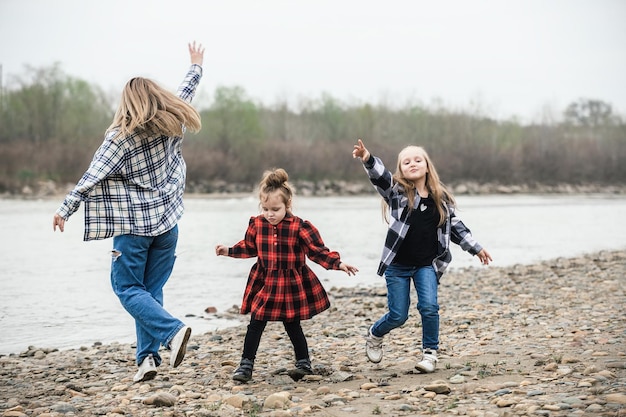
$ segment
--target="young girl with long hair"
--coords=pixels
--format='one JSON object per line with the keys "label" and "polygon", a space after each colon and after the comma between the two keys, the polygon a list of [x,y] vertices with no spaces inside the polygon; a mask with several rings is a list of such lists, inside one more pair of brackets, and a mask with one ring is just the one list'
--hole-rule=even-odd
{"label": "young girl with long hair", "polygon": [[360,138],[352,151],[353,157],[361,160],[372,184],[382,197],[386,207],[386,219],[389,225],[378,273],[385,276],[389,311],[369,328],[366,338],[366,355],[371,362],[377,363],[382,360],[383,352],[382,346],[383,336],[407,322],[410,302],[410,285],[412,280],[418,296],[417,308],[422,320],[422,359],[416,366],[417,370],[424,373],[435,372],[439,343],[439,308],[437,294],[439,281],[451,260],[450,241],[477,257],[486,266],[492,259],[489,253],[473,239],[470,231],[455,214],[455,200],[451,192],[441,183],[435,167],[424,149],[417,146],[408,146],[401,150],[398,156],[395,174],[386,169],[380,158],[372,156]]}

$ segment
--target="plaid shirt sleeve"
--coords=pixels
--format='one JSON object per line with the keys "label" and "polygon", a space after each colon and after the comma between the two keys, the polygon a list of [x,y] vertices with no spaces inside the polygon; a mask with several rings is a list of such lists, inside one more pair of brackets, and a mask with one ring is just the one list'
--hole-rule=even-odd
{"label": "plaid shirt sleeve", "polygon": [[328,270],[331,269],[338,269],[341,262],[339,253],[334,251],[330,251],[325,245],[317,228],[308,221],[302,221],[299,231],[299,235],[305,249],[307,256],[314,262]]}
{"label": "plaid shirt sleeve", "polygon": [[455,214],[454,207],[449,206],[450,219],[451,225],[451,233],[450,238],[452,242],[460,246],[463,250],[468,252],[473,255],[475,255],[481,251],[482,247],[473,237],[470,230]]}
{"label": "plaid shirt sleeve", "polygon": [[89,167],[77,184],[75,188],[67,195],[64,201],[57,211],[57,213],[66,220],[79,208],[81,201],[85,200],[97,184],[106,178],[119,172],[123,163],[124,151],[118,141],[111,140],[115,133],[111,132],[97,150]]}
{"label": "plaid shirt sleeve", "polygon": [[196,87],[199,83],[202,76],[202,67],[197,64],[192,64],[190,68],[183,81],[179,87],[176,94],[179,97],[187,102],[191,102],[195,94]]}
{"label": "plaid shirt sleeve", "polygon": [[229,249],[228,256],[235,258],[249,258],[258,256],[258,253],[256,245],[256,241],[257,231],[255,225],[255,217],[251,217],[249,223],[247,230],[246,230],[244,239],[239,242]]}
{"label": "plaid shirt sleeve", "polygon": [[370,181],[380,195],[388,202],[393,191],[392,174],[384,165],[381,159],[370,154],[370,158],[367,161],[363,163],[364,168],[368,175]]}
{"label": "plaid shirt sleeve", "polygon": [[[136,132],[126,137],[118,137],[113,140],[116,131],[112,130],[106,135],[103,143],[96,152],[90,166],[74,189],[68,194],[57,213],[66,220],[79,208],[81,202],[85,202],[85,227],[84,240],[103,239],[123,234],[133,234],[143,236],[157,236],[174,227],[184,212],[183,200],[186,172],[186,167],[181,151],[182,135],[171,137],[160,135],[155,138],[140,132]],[[183,81],[177,91],[177,96],[187,102],[191,102],[202,75],[202,67],[193,63],[189,68]],[[185,130],[183,125],[181,133]]]}

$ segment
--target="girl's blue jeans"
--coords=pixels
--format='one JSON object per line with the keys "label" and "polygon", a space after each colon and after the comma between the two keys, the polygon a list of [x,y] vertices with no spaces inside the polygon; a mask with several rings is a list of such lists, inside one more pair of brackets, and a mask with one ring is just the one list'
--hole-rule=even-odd
{"label": "girl's blue jeans", "polygon": [[148,236],[126,235],[117,236],[113,238],[113,245],[111,271],[111,282],[113,290],[119,299],[122,305],[135,320],[137,342],[136,357],[137,365],[141,363],[148,354],[152,354],[158,367],[162,361],[158,352],[160,345],[168,346],[171,340],[185,324],[168,313],[163,307],[163,288],[170,276],[175,262],[175,252],[178,236],[178,227],[176,227],[161,235],[152,237]]}
{"label": "girl's blue jeans", "polygon": [[437,293],[438,284],[436,274],[432,266],[422,267],[414,267],[392,264],[385,270],[385,276],[387,288],[388,312],[373,325],[371,331],[374,336],[381,337],[407,322],[410,303],[410,285],[412,280],[417,293],[417,308],[421,316],[422,324],[422,347],[438,350],[439,346],[439,309]]}

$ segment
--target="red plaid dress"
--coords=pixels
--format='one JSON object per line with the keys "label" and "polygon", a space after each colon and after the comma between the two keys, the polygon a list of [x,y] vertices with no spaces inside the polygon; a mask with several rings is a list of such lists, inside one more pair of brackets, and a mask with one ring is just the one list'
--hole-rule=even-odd
{"label": "red plaid dress", "polygon": [[253,319],[266,321],[283,321],[306,320],[329,308],[330,302],[323,286],[315,274],[305,263],[307,257],[327,269],[338,269],[341,262],[339,253],[331,251],[326,247],[316,227],[307,221],[288,213],[281,222],[273,226],[261,215],[251,218],[244,239],[229,249],[229,256],[236,258],[244,258],[257,257],[258,259],[251,269],[246,286],[241,307],[241,314],[251,313]]}

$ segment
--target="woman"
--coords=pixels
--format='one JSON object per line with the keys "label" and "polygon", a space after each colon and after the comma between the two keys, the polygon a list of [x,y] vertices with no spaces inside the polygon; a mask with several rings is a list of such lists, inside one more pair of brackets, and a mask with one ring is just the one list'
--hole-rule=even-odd
{"label": "woman", "polygon": [[164,89],[151,80],[139,77],[131,79],[123,89],[121,100],[111,125],[106,132],[104,141],[95,154],[89,167],[75,187],[67,196],[53,217],[53,230],[64,231],[65,222],[79,207],[81,202],[85,202],[85,224],[84,241],[113,237],[111,272],[111,284],[122,305],[135,320],[137,341],[136,360],[139,368],[133,379],[137,382],[153,379],[162,360],[158,351],[161,344],[170,349],[170,365],[177,368],[183,360],[192,329],[163,309],[163,287],[168,280],[174,265],[178,231],[177,223],[183,213],[183,194],[185,185],[186,167],[181,148],[185,130],[199,131],[201,127],[200,115],[190,104],[202,75],[202,68],[204,48],[195,42],[188,45],[191,66],[176,95]]}

